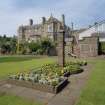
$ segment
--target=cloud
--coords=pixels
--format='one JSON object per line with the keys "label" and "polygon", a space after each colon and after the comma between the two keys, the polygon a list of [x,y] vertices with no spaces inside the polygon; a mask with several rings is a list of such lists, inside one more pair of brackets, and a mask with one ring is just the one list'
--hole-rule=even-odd
{"label": "cloud", "polygon": [[105,6],[105,2],[104,0],[100,0],[100,2],[97,0],[61,0],[2,0],[0,4],[0,34],[5,34],[11,35],[16,34],[17,29],[19,25],[24,24],[28,24],[28,20],[29,18],[33,18],[35,23],[39,23],[41,21],[41,17],[44,16],[48,17],[52,12],[53,14],[53,15],[59,19],[61,19],[61,14],[63,14],[64,13],[66,17],[66,24],[70,26],[72,21],[73,22],[74,22],[76,28],[85,27],[89,25],[89,24],[93,24],[96,21],[100,21],[104,19],[105,19],[105,12],[104,14]]}

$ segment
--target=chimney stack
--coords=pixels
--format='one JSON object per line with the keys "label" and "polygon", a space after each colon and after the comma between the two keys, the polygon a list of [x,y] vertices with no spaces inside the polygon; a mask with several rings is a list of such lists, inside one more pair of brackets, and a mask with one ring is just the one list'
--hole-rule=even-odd
{"label": "chimney stack", "polygon": [[71,26],[72,30],[74,30],[74,23],[72,21]]}
{"label": "chimney stack", "polygon": [[44,17],[42,17],[42,23],[44,24],[46,22],[46,18]]}
{"label": "chimney stack", "polygon": [[63,13],[62,18],[62,23],[64,27],[65,25],[65,15]]}
{"label": "chimney stack", "polygon": [[29,25],[32,26],[33,24],[33,19],[30,19],[29,21]]}

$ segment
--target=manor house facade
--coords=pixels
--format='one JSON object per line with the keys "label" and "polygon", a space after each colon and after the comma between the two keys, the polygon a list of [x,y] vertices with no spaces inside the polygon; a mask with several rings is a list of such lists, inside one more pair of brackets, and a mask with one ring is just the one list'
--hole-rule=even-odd
{"label": "manor house facade", "polygon": [[62,19],[60,22],[59,20],[55,18],[51,15],[47,20],[45,17],[42,17],[42,22],[39,24],[33,24],[33,20],[31,18],[29,21],[29,25],[23,26],[23,25],[18,28],[18,40],[20,43],[25,41],[29,41],[28,42],[40,40],[42,38],[47,37],[53,40],[54,41],[58,40],[57,39],[57,34],[64,24],[65,30],[65,37],[69,37],[70,35],[70,29],[69,27],[65,25],[65,17],[66,16],[62,15]]}
{"label": "manor house facade", "polygon": [[[59,34],[60,30],[62,30],[62,28],[65,32],[65,54],[66,56],[71,55],[71,53],[77,56],[78,57],[91,57],[98,56],[99,42],[105,42],[105,21],[99,22],[100,23],[96,23],[92,26],[89,26],[89,28],[78,30],[74,30],[65,25],[65,17],[66,16],[62,15],[62,19],[60,22],[59,20],[55,18],[51,15],[47,20],[44,16],[42,19],[42,22],[39,24],[33,24],[33,20],[31,19],[30,18],[29,25],[24,26],[20,26],[18,29],[18,39],[19,43],[26,41],[28,42],[40,40],[42,38],[47,37],[54,41],[57,41],[58,39],[57,35]],[[72,32],[72,36],[71,34]]]}

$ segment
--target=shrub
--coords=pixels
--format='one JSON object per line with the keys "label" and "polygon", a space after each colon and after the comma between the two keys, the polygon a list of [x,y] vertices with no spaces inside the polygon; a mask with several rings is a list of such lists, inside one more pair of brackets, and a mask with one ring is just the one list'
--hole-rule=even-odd
{"label": "shrub", "polygon": [[105,54],[105,42],[100,42],[99,45],[99,54]]}
{"label": "shrub", "polygon": [[28,43],[30,44],[28,45],[31,52],[35,52],[39,49],[40,49],[41,46],[39,42],[30,42],[32,43]]}

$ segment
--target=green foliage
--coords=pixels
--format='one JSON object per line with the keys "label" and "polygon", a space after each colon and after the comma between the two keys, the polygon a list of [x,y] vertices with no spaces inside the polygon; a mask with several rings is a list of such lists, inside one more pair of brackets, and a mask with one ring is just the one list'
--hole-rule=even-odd
{"label": "green foliage", "polygon": [[17,49],[17,39],[14,37],[13,37],[10,42],[11,49],[11,53],[14,54],[16,53]]}
{"label": "green foliage", "polygon": [[49,50],[51,49],[49,48],[55,47],[55,46],[50,39],[46,38],[44,38],[39,41],[35,42],[33,41],[29,43],[30,42],[27,42],[23,41],[23,42],[18,44],[17,41],[16,37],[6,37],[6,36],[5,34],[2,38],[0,35],[0,52],[3,54],[17,54],[15,53],[22,54],[33,54],[37,55],[35,54],[43,55],[43,54],[47,55]]}
{"label": "green foliage", "polygon": [[26,43],[20,43],[19,46],[19,53],[21,54],[25,54],[29,53],[29,46],[28,48],[29,44],[30,43],[24,42]]}
{"label": "green foliage", "polygon": [[3,54],[12,54],[16,53],[16,46],[17,40],[15,36],[13,37],[6,37],[6,35],[5,35],[2,37],[1,35],[0,40],[0,52]]}
{"label": "green foliage", "polygon": [[48,50],[53,46],[50,40],[48,39],[45,39],[41,40],[41,48],[43,51],[43,53],[48,54]]}
{"label": "green foliage", "polygon": [[36,54],[43,55],[44,51],[42,48],[39,48],[36,52]]}
{"label": "green foliage", "polygon": [[64,71],[70,72],[75,71],[81,70],[80,65],[76,64],[74,65],[69,65],[64,68]]}
{"label": "green foliage", "polygon": [[7,53],[7,54],[11,52],[11,48],[10,43],[5,43],[1,45],[1,53],[5,53],[3,54]]}
{"label": "green foliage", "polygon": [[99,45],[99,54],[105,54],[105,42],[100,42]]}
{"label": "green foliage", "polygon": [[31,52],[36,52],[39,48],[40,50],[40,43],[38,42],[31,42],[30,44],[29,42],[29,46],[28,44],[30,51]]}
{"label": "green foliage", "polygon": [[34,54],[44,55],[42,54],[48,55],[48,50],[49,52],[50,48],[55,47],[51,40],[50,40],[46,38],[42,39],[40,41],[34,42],[29,43],[29,48],[32,54],[32,52],[37,52]]}

